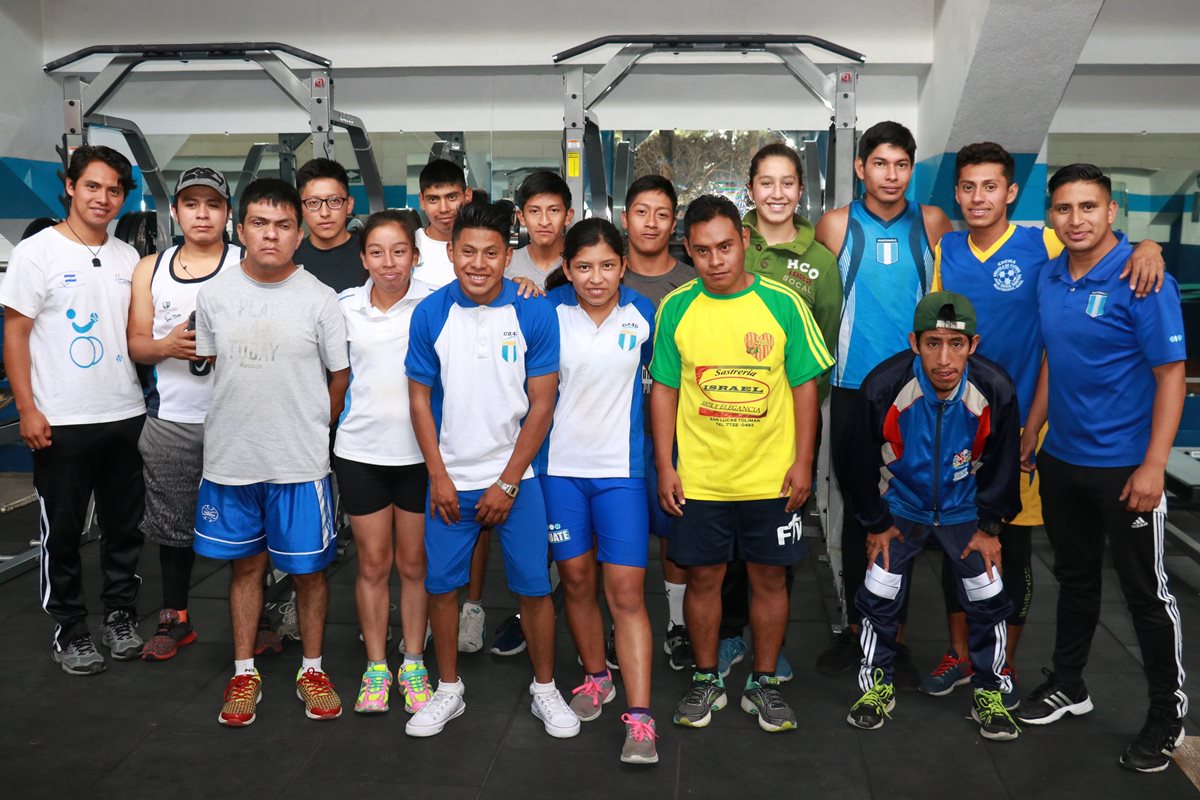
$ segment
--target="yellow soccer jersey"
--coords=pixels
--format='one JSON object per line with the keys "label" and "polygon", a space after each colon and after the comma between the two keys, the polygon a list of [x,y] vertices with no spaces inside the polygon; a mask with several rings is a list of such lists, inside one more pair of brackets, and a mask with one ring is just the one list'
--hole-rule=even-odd
{"label": "yellow soccer jersey", "polygon": [[731,296],[709,294],[698,279],[683,285],[663,299],[658,311],[651,375],[655,381],[679,390],[676,436],[679,454],[678,469],[686,498],[705,500],[752,500],[778,497],[785,474],[795,461],[795,416],[791,389],[821,375],[834,365],[808,307],[785,284],[756,275],[750,287]]}

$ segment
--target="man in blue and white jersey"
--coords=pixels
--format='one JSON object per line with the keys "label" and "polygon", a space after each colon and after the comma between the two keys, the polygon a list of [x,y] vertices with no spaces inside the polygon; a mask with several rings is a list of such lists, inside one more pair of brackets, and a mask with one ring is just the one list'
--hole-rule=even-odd
{"label": "man in blue and white jersey", "polygon": [[554,614],[548,573],[545,506],[530,464],[544,441],[553,413],[559,356],[558,331],[553,310],[543,298],[519,299],[516,284],[502,277],[511,255],[508,243],[510,217],[494,205],[478,203],[461,208],[453,225],[450,250],[457,279],[431,295],[414,312],[406,361],[414,431],[429,471],[429,516],[426,527],[426,589],[441,681],[431,701],[406,724],[410,736],[433,736],[465,711],[465,688],[457,673],[458,589],[468,582],[471,555],[482,526],[493,526],[499,534],[510,589],[520,597],[521,618],[534,670],[532,710],[553,737],[576,736],[580,724],[553,683]]}

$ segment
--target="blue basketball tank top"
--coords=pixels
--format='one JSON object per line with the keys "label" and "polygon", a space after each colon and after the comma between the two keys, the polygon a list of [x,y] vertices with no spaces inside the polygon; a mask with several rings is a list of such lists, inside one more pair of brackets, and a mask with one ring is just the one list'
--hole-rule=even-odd
{"label": "blue basketball tank top", "polygon": [[927,239],[921,206],[910,202],[898,217],[884,221],[866,209],[861,200],[850,203],[846,234],[838,259],[843,288],[843,309],[838,338],[833,386],[857,390],[870,370],[887,358],[907,348],[916,305],[928,290],[933,276],[934,255]]}

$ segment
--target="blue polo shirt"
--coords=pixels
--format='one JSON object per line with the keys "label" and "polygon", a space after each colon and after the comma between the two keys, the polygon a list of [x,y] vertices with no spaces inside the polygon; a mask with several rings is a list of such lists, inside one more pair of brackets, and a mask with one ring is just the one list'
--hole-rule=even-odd
{"label": "blue polo shirt", "polygon": [[[405,367],[408,378],[432,388],[432,409],[439,435],[439,450],[449,474],[459,492],[487,488],[497,479],[511,456],[523,420],[529,408],[525,379],[554,373],[559,368],[559,339],[556,313],[545,298],[521,298],[514,282],[505,279],[499,296],[486,307],[469,300],[456,280],[431,294],[416,307],[411,320]],[[534,474],[530,467],[522,478],[531,478]]]}
{"label": "blue polo shirt", "polygon": [[1080,280],[1072,280],[1068,266],[1069,253],[1065,252],[1043,270],[1038,289],[1039,312],[1049,368],[1049,429],[1043,450],[1069,464],[1092,467],[1125,467],[1141,465],[1148,447],[1156,385],[1153,367],[1186,359],[1180,295],[1175,278],[1166,274],[1162,290],[1139,300],[1119,276],[1133,249],[1123,234],[1117,234],[1118,244]]}

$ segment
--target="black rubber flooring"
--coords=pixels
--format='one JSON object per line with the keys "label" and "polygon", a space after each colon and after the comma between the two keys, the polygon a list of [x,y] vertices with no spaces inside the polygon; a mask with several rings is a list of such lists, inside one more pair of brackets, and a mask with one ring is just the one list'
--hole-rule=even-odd
{"label": "black rubber flooring", "polygon": [[[799,714],[799,731],[768,736],[737,705],[748,663],[737,665],[729,679],[731,705],[705,730],[678,729],[669,723],[674,705],[686,690],[688,675],[670,671],[660,647],[666,607],[656,553],[649,572],[647,598],[657,637],[653,709],[660,724],[659,765],[636,768],[619,763],[621,696],[573,740],[552,740],[529,711],[529,666],[525,657],[463,656],[460,667],[467,687],[467,713],[435,738],[417,741],[403,736],[403,710],[368,719],[349,712],[333,723],[307,720],[292,685],[301,654],[294,643],[282,655],[259,659],[264,695],[255,725],[234,731],[215,722],[232,664],[227,606],[228,568],[221,563],[198,559],[191,611],[201,639],[169,663],[111,662],[105,674],[84,678],[67,676],[49,657],[51,622],[38,605],[36,570],[0,586],[0,797],[157,797],[552,798],[972,798],[1192,798],[1197,792],[1177,766],[1155,776],[1121,771],[1116,759],[1144,721],[1145,693],[1133,632],[1111,569],[1106,577],[1104,610],[1086,679],[1097,709],[1089,715],[1028,731],[1016,743],[986,743],[970,721],[967,689],[941,699],[902,692],[891,720],[880,732],[857,732],[843,721],[848,707],[858,694],[852,673],[821,677],[811,664],[830,639],[827,568],[813,556],[797,568],[786,651],[797,672],[784,694]],[[353,599],[354,560],[350,557],[333,568],[325,664],[349,709],[364,665]],[[1052,649],[1055,592],[1046,542],[1038,542],[1035,559],[1036,594],[1017,664],[1025,691],[1034,687]],[[908,638],[919,667],[931,668],[946,645],[935,554],[926,552],[917,566]],[[142,634],[150,635],[160,600],[156,547],[148,544],[143,554]],[[490,632],[513,610],[495,545],[485,600]],[[556,674],[560,688],[578,684],[579,668],[560,613]],[[1187,633],[1198,629],[1200,583],[1173,579]],[[97,544],[85,546],[85,577],[94,633],[99,629]],[[1191,580],[1200,569],[1180,556],[1170,562]],[[19,511],[0,520],[0,526],[35,524]],[[1185,662],[1194,675],[1200,667],[1200,652],[1185,647]],[[1200,717],[1193,713],[1187,727],[1200,733]]]}

